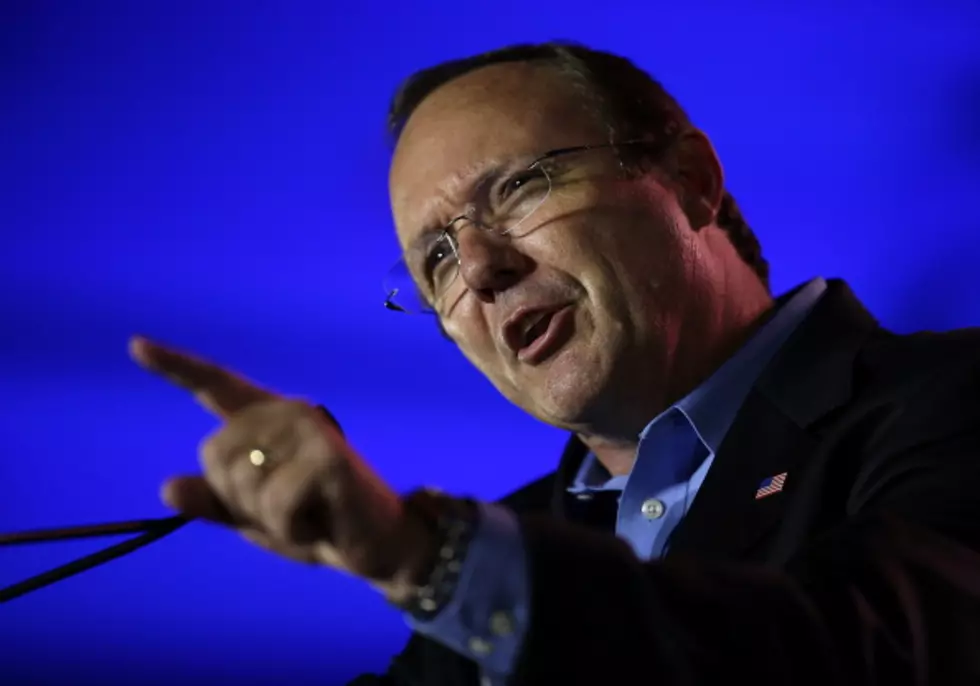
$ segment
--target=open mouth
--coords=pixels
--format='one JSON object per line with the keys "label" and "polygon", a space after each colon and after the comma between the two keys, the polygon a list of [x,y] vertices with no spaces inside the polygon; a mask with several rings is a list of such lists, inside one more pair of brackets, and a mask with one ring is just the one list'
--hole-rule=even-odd
{"label": "open mouth", "polygon": [[518,324],[516,334],[511,336],[512,347],[516,352],[518,360],[527,364],[539,364],[559,350],[570,337],[574,330],[574,309],[572,305],[567,305],[558,309],[535,312],[522,319]]}
{"label": "open mouth", "polygon": [[545,312],[528,319],[524,327],[525,330],[522,337],[521,350],[525,349],[531,345],[539,338],[545,334],[555,312]]}

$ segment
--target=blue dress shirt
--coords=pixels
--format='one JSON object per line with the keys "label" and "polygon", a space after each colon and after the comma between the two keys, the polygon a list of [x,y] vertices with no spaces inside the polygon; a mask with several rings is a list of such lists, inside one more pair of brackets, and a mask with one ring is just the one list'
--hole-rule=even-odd
{"label": "blue dress shirt", "polygon": [[[568,491],[586,500],[596,491],[620,491],[616,534],[630,544],[640,560],[660,558],[668,550],[671,534],[689,510],[723,440],[745,398],[769,361],[826,291],[826,282],[819,277],[806,284],[730,359],[697,389],[652,420],[641,433],[635,461],[629,475],[612,477],[592,454],[586,457]],[[512,669],[528,625],[529,593],[525,553],[516,516],[503,506],[483,502],[481,523],[464,562],[454,598],[436,618],[426,623],[406,619],[413,630],[473,659],[482,669],[484,684],[502,684]]]}

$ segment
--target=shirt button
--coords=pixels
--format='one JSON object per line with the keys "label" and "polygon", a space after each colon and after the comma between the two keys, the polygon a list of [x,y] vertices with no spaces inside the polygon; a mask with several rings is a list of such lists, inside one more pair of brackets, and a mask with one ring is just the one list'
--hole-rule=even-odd
{"label": "shirt button", "polygon": [[513,633],[514,628],[512,619],[508,613],[499,610],[491,615],[489,624],[491,632],[495,635],[501,637],[508,636]]}
{"label": "shirt button", "polygon": [[469,648],[475,655],[485,656],[492,652],[492,645],[487,641],[478,637],[474,637],[469,640]]}
{"label": "shirt button", "polygon": [[643,502],[641,508],[642,513],[646,518],[651,520],[660,518],[664,514],[665,508],[663,502],[655,498],[650,498]]}

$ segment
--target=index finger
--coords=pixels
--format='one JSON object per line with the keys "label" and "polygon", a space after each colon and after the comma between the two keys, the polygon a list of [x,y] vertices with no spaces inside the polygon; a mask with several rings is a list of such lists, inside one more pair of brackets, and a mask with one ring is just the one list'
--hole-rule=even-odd
{"label": "index finger", "polygon": [[271,394],[221,366],[190,354],[154,342],[138,335],[129,341],[130,356],[142,367],[163,377],[172,383],[191,392],[197,400],[209,410],[221,416],[233,414],[255,403],[269,398]]}

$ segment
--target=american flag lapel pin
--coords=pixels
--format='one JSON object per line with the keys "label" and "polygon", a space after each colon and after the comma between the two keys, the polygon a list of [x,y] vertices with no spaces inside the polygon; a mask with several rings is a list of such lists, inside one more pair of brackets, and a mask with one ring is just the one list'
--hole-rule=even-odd
{"label": "american flag lapel pin", "polygon": [[776,475],[765,479],[760,483],[755,495],[755,499],[760,499],[779,492],[783,490],[787,475],[787,471]]}

